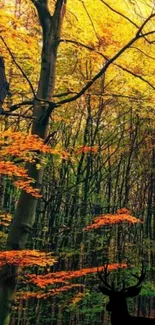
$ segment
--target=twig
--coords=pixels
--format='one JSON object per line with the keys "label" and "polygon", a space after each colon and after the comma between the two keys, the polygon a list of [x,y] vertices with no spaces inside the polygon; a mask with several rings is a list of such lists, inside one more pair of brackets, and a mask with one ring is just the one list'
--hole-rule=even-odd
{"label": "twig", "polygon": [[13,105],[10,107],[8,108],[10,108],[10,112],[12,112],[16,110],[22,106],[29,105],[33,105],[34,101],[34,100],[29,101],[27,100],[20,103],[16,103],[18,104]]}
{"label": "twig", "polygon": [[129,18],[120,12],[113,8],[103,0],[99,0],[112,11],[124,18],[137,28],[138,28],[140,27]]}
{"label": "twig", "polygon": [[20,70],[24,77],[27,81],[28,82],[34,96],[35,97],[36,97],[35,92],[33,86],[31,82],[27,76],[26,74],[21,67],[17,62],[12,52],[5,41],[3,37],[0,35],[0,37],[2,41],[7,49],[13,61],[18,68]]}
{"label": "twig", "polygon": [[151,18],[154,17],[155,13],[154,15],[149,16],[139,29],[135,36],[122,48],[110,59],[108,60],[100,71],[87,83],[86,84],[76,95],[71,97],[67,99],[65,99],[56,103],[56,106],[59,106],[65,103],[68,103],[73,101],[77,99],[83,95],[94,83],[97,80],[103,75],[111,64],[127,50],[125,49],[127,49],[139,39],[147,35],[151,35],[151,34],[155,33],[155,30],[153,31],[148,32],[144,34],[141,33],[142,29]]}
{"label": "twig", "polygon": [[6,111],[3,110],[2,114],[1,115],[1,116],[5,116],[3,115],[13,117],[18,117],[28,119],[35,119],[35,117],[31,116],[22,115],[22,114],[13,113]]}

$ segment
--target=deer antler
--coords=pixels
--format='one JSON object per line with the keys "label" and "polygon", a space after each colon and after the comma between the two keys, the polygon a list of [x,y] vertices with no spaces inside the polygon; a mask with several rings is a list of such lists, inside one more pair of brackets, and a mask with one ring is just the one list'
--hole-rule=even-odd
{"label": "deer antler", "polygon": [[104,266],[103,270],[99,271],[97,267],[97,270],[98,276],[101,281],[102,282],[104,286],[113,291],[114,289],[114,283],[112,283],[112,287],[107,281],[107,279],[110,273],[109,271],[108,273],[108,264],[107,262]]}

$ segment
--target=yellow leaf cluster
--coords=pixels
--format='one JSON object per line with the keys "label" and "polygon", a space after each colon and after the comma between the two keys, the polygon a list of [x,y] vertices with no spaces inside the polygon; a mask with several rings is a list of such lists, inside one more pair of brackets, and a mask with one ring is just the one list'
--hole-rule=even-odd
{"label": "yellow leaf cluster", "polygon": [[8,227],[6,226],[10,226],[9,225],[12,219],[12,216],[10,214],[6,213],[7,214],[0,214],[0,225]]}
{"label": "yellow leaf cluster", "polygon": [[81,284],[70,284],[62,287],[50,289],[48,292],[40,292],[42,291],[34,292],[23,292],[21,291],[17,293],[16,299],[18,300],[22,298],[22,299],[26,300],[32,298],[42,299],[46,299],[52,296],[58,295],[63,292],[76,288],[80,288],[85,286]]}

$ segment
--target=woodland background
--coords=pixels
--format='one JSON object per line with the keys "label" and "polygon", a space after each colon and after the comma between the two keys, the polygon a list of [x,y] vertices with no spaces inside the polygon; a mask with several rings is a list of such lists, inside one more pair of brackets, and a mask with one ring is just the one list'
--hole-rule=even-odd
{"label": "woodland background", "polygon": [[[135,315],[155,316],[154,304],[155,288],[154,284],[155,270],[155,116],[154,112],[155,98],[155,32],[154,1],[103,0],[68,0],[63,9],[64,17],[57,55],[55,85],[52,97],[52,101],[59,104],[50,111],[47,135],[41,141],[37,136],[31,135],[32,124],[35,118],[34,111],[34,95],[37,90],[41,63],[42,39],[42,31],[37,12],[36,1],[23,0],[0,1],[0,56],[5,59],[5,70],[10,89],[3,105],[3,111],[0,118],[0,263],[2,267],[7,266],[12,273],[11,265],[21,266],[16,293],[11,309],[10,324],[25,325],[80,325],[109,324],[109,317],[105,309],[107,300],[98,290],[99,280],[95,271],[108,261],[111,269],[111,279],[119,289],[124,278],[127,285],[135,282],[130,273],[138,273],[143,262],[147,271],[147,277],[139,298],[130,300],[129,305],[130,312]],[[7,248],[7,239],[19,200],[20,188],[37,202],[34,224],[30,233],[25,247],[17,248],[12,251]],[[44,172],[42,184],[37,183],[37,189],[33,186],[24,169],[25,161],[35,166],[36,170]],[[123,50],[88,88],[76,98],[85,85],[89,83],[100,70],[123,48]],[[52,1],[48,2],[50,14],[54,12],[55,5],[62,1]],[[133,43],[126,46],[139,30],[139,36]],[[47,1],[37,1],[42,5],[46,5]],[[76,100],[67,100],[74,95]],[[23,204],[23,215],[26,208]],[[40,159],[40,152],[44,152]]]}

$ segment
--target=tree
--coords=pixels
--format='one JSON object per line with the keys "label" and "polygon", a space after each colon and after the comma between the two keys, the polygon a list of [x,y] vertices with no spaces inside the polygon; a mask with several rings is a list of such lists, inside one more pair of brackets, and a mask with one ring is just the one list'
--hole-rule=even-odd
{"label": "tree", "polygon": [[[140,25],[134,24],[130,21],[136,31],[126,42],[126,44],[119,48],[116,53],[112,53],[109,59],[109,55],[102,53],[102,58],[104,61],[103,67],[83,85],[79,91],[71,96],[69,91],[68,97],[56,102],[53,101],[53,95],[55,83],[58,45],[63,41],[60,39],[61,33],[61,29],[66,10],[67,0],[56,0],[52,15],[49,9],[49,2],[46,0],[32,0],[32,2],[37,11],[43,36],[43,44],[41,56],[41,67],[37,93],[35,94],[34,89],[29,81],[34,98],[31,102],[33,106],[33,117],[32,134],[37,136],[45,140],[47,136],[48,127],[50,116],[55,108],[74,101],[81,97],[100,77],[104,75],[107,71],[123,53],[136,43],[136,41],[143,39],[147,40],[155,31],[150,28],[149,30],[146,28],[148,23],[154,18],[155,14],[153,13],[146,18]],[[37,199],[24,191],[22,191],[17,205],[16,211],[8,238],[6,249],[9,250],[20,250],[25,248],[28,236],[32,229],[37,202]],[[11,277],[9,276],[10,282],[7,281],[8,271],[10,275],[10,268],[5,267],[2,271],[1,276],[0,301],[0,316],[1,324],[9,324],[9,310],[12,297],[15,290],[16,283],[17,267],[12,265],[11,270]],[[34,188],[37,188],[41,186],[43,175],[43,168],[38,170],[35,163],[35,165],[28,162],[26,168],[28,171],[28,177],[35,179]],[[131,74],[142,80],[151,86],[151,83],[131,70]],[[73,42],[78,46],[86,47],[86,46],[75,41]],[[87,46],[90,51],[93,51],[93,47]],[[126,16],[125,20],[129,20]],[[117,67],[121,67],[120,63]]]}
{"label": "tree", "polygon": [[5,70],[4,61],[2,57],[0,57],[0,115],[2,112],[2,105],[5,98],[8,92],[9,86],[9,85],[6,80]]}
{"label": "tree", "polygon": [[[33,112],[35,120],[32,129],[32,133],[37,135],[44,140],[47,135],[47,130],[49,117],[55,105],[51,102],[55,81],[55,73],[57,53],[62,24],[65,12],[66,0],[58,0],[56,3],[53,15],[51,15],[48,6],[48,1],[39,1],[32,1],[37,10],[40,22],[43,32],[43,41],[41,65],[40,77],[38,86],[37,95],[35,96]],[[16,250],[24,249],[28,235],[32,228],[37,201],[30,195],[23,191],[22,192],[17,207],[16,212],[7,243],[7,249]],[[17,268],[13,266],[12,271],[12,279],[8,284],[7,276],[1,276],[0,301],[0,318],[1,324],[9,324],[9,317],[10,301],[15,288]],[[42,181],[43,170],[38,170],[34,164],[27,163],[26,169],[28,170],[28,177],[35,179],[34,187],[39,187]],[[7,271],[2,270],[3,274]]]}

